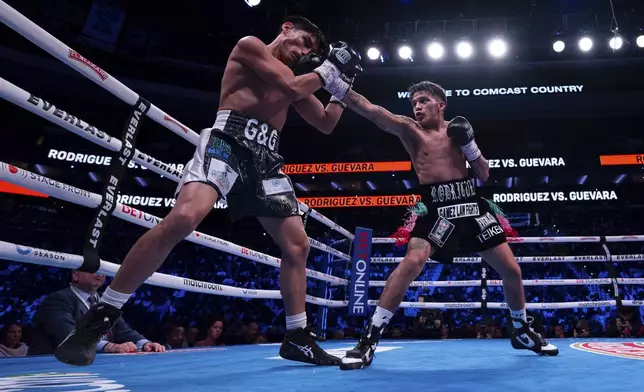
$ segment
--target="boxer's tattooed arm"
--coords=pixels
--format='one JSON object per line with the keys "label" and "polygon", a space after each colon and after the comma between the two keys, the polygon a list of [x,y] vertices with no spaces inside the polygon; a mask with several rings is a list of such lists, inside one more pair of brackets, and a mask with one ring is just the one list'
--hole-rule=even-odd
{"label": "boxer's tattooed arm", "polygon": [[489,176],[489,165],[487,160],[481,155],[479,158],[472,162],[470,162],[470,165],[475,176],[475,177],[484,182],[488,180]]}
{"label": "boxer's tattooed arm", "polygon": [[414,120],[408,117],[399,115],[395,115],[383,107],[373,104],[362,95],[351,90],[345,96],[343,100],[349,108],[365,118],[371,121],[384,131],[399,136],[415,124]]}

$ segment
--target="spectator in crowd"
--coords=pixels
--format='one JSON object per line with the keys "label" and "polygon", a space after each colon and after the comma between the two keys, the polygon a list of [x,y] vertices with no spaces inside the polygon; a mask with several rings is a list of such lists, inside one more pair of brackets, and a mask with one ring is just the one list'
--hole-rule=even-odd
{"label": "spectator in crowd", "polygon": [[194,347],[198,341],[199,333],[199,328],[192,326],[187,329],[186,336],[186,340],[188,347]]}
{"label": "spectator in crowd", "polygon": [[239,344],[257,344],[266,342],[266,338],[260,333],[258,324],[255,322],[250,322],[242,328],[242,340]]}
{"label": "spectator in crowd", "polygon": [[437,339],[441,337],[442,331],[442,318],[441,312],[436,309],[427,309],[420,312],[417,316],[414,323],[414,336],[418,338]]}
{"label": "spectator in crowd", "polygon": [[[102,287],[105,281],[105,275],[95,274],[78,271],[72,271],[72,282],[69,287],[55,292],[46,297],[34,316],[34,330],[33,343],[28,351],[28,355],[36,355],[53,354],[55,349],[67,336],[73,329],[76,323],[98,299],[97,290]],[[164,347],[157,343],[151,342],[127,325],[123,319],[119,319],[115,326],[97,345],[96,350],[103,353],[130,353],[138,350],[147,351],[165,351]]]}
{"label": "spectator in crowd", "polygon": [[196,343],[195,346],[221,346],[225,345],[222,338],[223,334],[224,322],[220,319],[216,318],[210,325],[207,331],[206,338]]}
{"label": "spectator in crowd", "polygon": [[626,337],[637,336],[641,334],[640,328],[641,324],[638,319],[634,318],[635,312],[633,308],[623,308],[620,312],[616,320],[617,331],[619,337]]}
{"label": "spectator in crowd", "polygon": [[573,336],[576,338],[581,337],[590,337],[591,335],[589,324],[587,319],[582,319],[578,321],[578,322],[575,329],[574,328],[574,332]]}
{"label": "spectator in crowd", "polygon": [[553,331],[553,337],[556,338],[565,338],[565,331],[563,325],[559,324],[556,324]]}
{"label": "spectator in crowd", "polygon": [[17,323],[11,323],[0,330],[0,357],[19,357],[26,356],[28,351],[28,346],[22,341],[22,334],[23,330],[21,325]]}
{"label": "spectator in crowd", "polygon": [[185,328],[178,324],[173,323],[167,327],[164,347],[169,350],[174,349],[180,349],[189,347],[185,335]]}

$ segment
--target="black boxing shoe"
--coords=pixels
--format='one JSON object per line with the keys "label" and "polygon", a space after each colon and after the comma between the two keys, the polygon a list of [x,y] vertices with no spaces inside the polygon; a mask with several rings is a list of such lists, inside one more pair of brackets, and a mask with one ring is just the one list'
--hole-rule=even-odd
{"label": "black boxing shoe", "polygon": [[375,327],[370,321],[359,341],[353,349],[346,352],[346,356],[342,360],[340,367],[341,370],[357,370],[370,366],[374,359],[377,346],[384,330],[386,324],[383,324],[379,327]]}
{"label": "black boxing shoe", "polygon": [[325,340],[316,335],[308,328],[299,328],[292,330],[288,330],[285,335],[284,339],[279,352],[280,357],[289,360],[313,364],[321,366],[336,366],[340,363],[340,359],[327,353],[318,345],[316,341],[321,341]]}
{"label": "black boxing shoe", "polygon": [[79,366],[87,366],[93,363],[95,359],[97,343],[107,334],[121,316],[121,310],[108,304],[100,303],[90,308],[77,323],[75,328],[55,350],[55,357],[61,362],[72,365]]}
{"label": "black boxing shoe", "polygon": [[541,335],[535,332],[531,327],[531,325],[534,319],[529,316],[527,322],[520,319],[512,319],[512,321],[521,323],[521,327],[519,328],[514,327],[511,339],[512,348],[519,350],[530,350],[540,355],[556,356],[559,352],[558,348],[544,339]]}

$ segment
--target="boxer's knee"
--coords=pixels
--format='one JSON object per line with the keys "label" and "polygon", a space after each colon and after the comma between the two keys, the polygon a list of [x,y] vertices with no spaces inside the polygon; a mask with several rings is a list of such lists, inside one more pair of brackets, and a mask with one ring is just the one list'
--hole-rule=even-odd
{"label": "boxer's knee", "polygon": [[504,280],[521,281],[522,275],[521,269],[518,263],[514,257],[510,257],[505,263],[504,262],[505,266],[503,273],[499,272]]}
{"label": "boxer's knee", "polygon": [[506,242],[489,250],[480,253],[481,257],[495,270],[501,275],[504,281],[519,281],[522,279],[522,275],[520,266],[509,246]]}
{"label": "boxer's knee", "polygon": [[408,245],[407,253],[400,266],[410,271],[410,274],[419,275],[431,254],[431,247],[428,241],[418,238],[411,238]]}
{"label": "boxer's knee", "polygon": [[303,235],[298,238],[293,238],[285,242],[281,247],[283,262],[285,262],[300,265],[306,265],[306,261],[310,250],[310,244],[306,235]]}
{"label": "boxer's knee", "polygon": [[198,225],[202,218],[200,214],[188,205],[180,205],[182,206],[175,207],[161,223],[159,226],[160,227],[165,238],[169,240],[179,240],[184,238],[190,234]]}
{"label": "boxer's knee", "polygon": [[202,183],[194,182],[185,185],[178,197],[174,207],[159,225],[163,236],[169,241],[178,241],[185,238],[196,228],[212,209],[218,198],[217,191],[210,186]]}

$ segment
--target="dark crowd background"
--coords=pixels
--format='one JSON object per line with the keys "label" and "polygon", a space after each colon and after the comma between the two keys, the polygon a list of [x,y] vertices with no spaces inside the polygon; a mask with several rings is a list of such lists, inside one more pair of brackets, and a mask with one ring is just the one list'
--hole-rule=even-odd
{"label": "dark crowd background", "polygon": [[[164,14],[149,12],[158,5],[147,1],[11,0],[9,4],[118,79],[197,132],[212,124],[218,101],[220,77],[228,54],[239,37],[254,33],[269,43],[286,14],[303,14],[318,23],[331,40],[347,40],[363,52],[374,42],[390,53],[385,62],[368,63],[353,87],[374,102],[403,115],[413,115],[408,101],[397,94],[416,81],[430,79],[449,89],[503,88],[520,86],[583,85],[582,93],[448,98],[447,119],[463,114],[473,123],[478,143],[486,157],[496,159],[487,184],[478,183],[477,192],[490,199],[495,194],[535,192],[614,191],[618,200],[521,203],[502,203],[503,210],[520,218],[513,222],[520,236],[603,235],[642,234],[644,226],[644,165],[600,166],[600,154],[643,154],[644,84],[641,74],[644,51],[633,43],[644,27],[644,10],[639,0],[615,0],[615,16],[607,1],[489,0],[483,8],[478,0],[438,1],[382,1],[374,8],[369,0],[316,2],[301,0],[264,3],[252,10],[241,0],[228,2],[231,7],[224,13],[219,2],[186,0],[164,8]],[[232,298],[143,286],[125,306],[125,320],[148,338],[179,349],[203,339],[215,319],[224,321],[224,344],[280,342],[285,323],[281,301]],[[130,107],[3,25],[0,29],[0,77],[119,139]],[[99,194],[102,190],[108,167],[50,159],[51,150],[100,155],[112,154],[2,99],[1,161]],[[331,136],[319,134],[291,112],[279,148],[287,163],[402,161],[410,159],[397,139],[347,110]],[[79,255],[93,211],[60,201],[0,193],[0,240]],[[496,310],[399,310],[386,333],[389,338],[507,338],[507,312]],[[45,296],[70,284],[70,270],[0,261],[0,326],[6,330],[17,322],[24,330],[23,340],[29,345],[32,317]],[[245,288],[278,289],[278,269],[184,242],[170,256],[159,272]],[[536,328],[549,337],[607,336],[612,337],[644,336],[640,307],[616,308],[532,310]],[[292,175],[299,197],[411,194],[418,184],[413,172]],[[450,54],[443,63],[432,62],[418,54],[412,64],[395,59],[396,46],[404,39],[419,54],[430,38],[439,37],[450,45],[467,35],[481,49],[490,35],[499,33],[511,39],[511,56],[495,61],[481,55],[464,63]],[[253,219],[231,225],[225,210],[214,210],[197,230],[279,257],[278,250]],[[324,214],[350,231],[357,226],[373,228],[375,236],[388,236],[402,223],[405,207],[319,209]],[[136,144],[140,150],[168,163],[187,163],[195,148],[147,118]],[[527,302],[593,301],[612,298],[611,286],[526,286]],[[528,263],[522,265],[524,279],[607,277],[605,263]],[[143,229],[113,218],[101,251],[102,258],[119,264]],[[175,184],[148,171],[131,169],[123,185],[123,194],[171,198]],[[480,288],[415,288],[408,290],[405,301],[463,302],[480,300]],[[599,244],[513,244],[516,255],[603,255]],[[345,308],[328,310],[325,334],[330,339],[355,339],[367,319],[347,316]],[[478,277],[480,265],[431,265],[427,265],[419,280],[466,280]],[[503,167],[503,159],[535,158],[564,159],[565,165],[534,167]],[[309,236],[327,244],[340,237],[310,218],[306,228]],[[619,277],[644,277],[642,261],[614,263]],[[644,254],[640,242],[608,244],[613,254]],[[613,35],[616,20],[627,43],[622,51],[607,50],[605,42]],[[595,37],[595,51],[580,55],[575,42],[584,33]],[[622,285],[619,292],[626,299],[644,300],[641,285]],[[403,256],[404,247],[375,245],[373,256]],[[312,248],[307,267],[318,270],[324,268],[327,256]],[[385,280],[395,265],[372,265],[371,280]],[[309,278],[307,293],[321,297],[326,287]],[[554,38],[566,39],[568,49],[559,55],[550,50]],[[308,322],[318,326],[319,307],[307,305]],[[333,275],[347,277],[347,262],[332,264]],[[491,290],[489,301],[504,301],[500,286]],[[346,299],[344,288],[330,288],[332,299]],[[168,209],[139,207],[162,218]],[[370,288],[369,298],[376,299],[382,289]],[[330,98],[324,92],[317,94],[324,103]]]}

